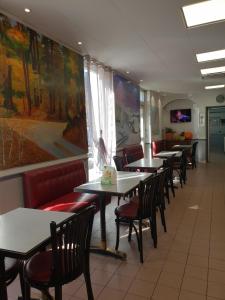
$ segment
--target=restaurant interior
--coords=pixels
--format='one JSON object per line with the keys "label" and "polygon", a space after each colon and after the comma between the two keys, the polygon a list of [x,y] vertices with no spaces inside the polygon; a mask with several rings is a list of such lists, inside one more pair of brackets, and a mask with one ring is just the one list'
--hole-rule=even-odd
{"label": "restaurant interior", "polygon": [[208,300],[225,299],[225,237],[224,233],[225,191],[223,179],[225,175],[225,42],[224,38],[225,0],[196,1],[188,0],[155,1],[115,0],[38,0],[0,0],[0,292],[0,300],[165,300]]}

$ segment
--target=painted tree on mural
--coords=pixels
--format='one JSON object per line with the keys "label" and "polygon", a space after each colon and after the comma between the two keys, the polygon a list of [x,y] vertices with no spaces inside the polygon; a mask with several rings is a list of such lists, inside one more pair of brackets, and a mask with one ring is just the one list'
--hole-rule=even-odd
{"label": "painted tree on mural", "polygon": [[[24,138],[30,138],[34,145],[45,147],[46,155],[42,154],[44,160],[76,154],[76,150],[66,144],[66,141],[75,145],[79,151],[85,153],[87,149],[86,122],[84,90],[83,67],[83,60],[81,56],[63,46],[17,22],[11,20],[0,13],[0,121],[4,126],[0,124],[0,128],[5,128],[5,132],[17,133],[17,140],[24,140]],[[42,136],[39,132],[42,125],[40,122],[45,122],[45,124],[52,133],[57,141],[53,140],[54,147],[41,140]],[[16,128],[12,129],[10,119],[16,118],[16,123],[20,128],[24,127],[24,131],[20,131]],[[57,122],[62,123],[61,127],[61,135],[57,132],[49,122],[55,122],[57,128]],[[5,158],[5,165],[17,165],[26,164],[25,159],[23,163],[20,152],[20,162],[9,163]],[[11,137],[10,153],[12,153],[16,143]],[[32,127],[33,133],[27,131],[28,124]],[[52,149],[61,142],[60,149]],[[22,149],[23,155],[28,155]],[[2,139],[4,142],[4,133]],[[69,150],[64,148],[68,146]],[[8,118],[4,120],[1,118]]]}

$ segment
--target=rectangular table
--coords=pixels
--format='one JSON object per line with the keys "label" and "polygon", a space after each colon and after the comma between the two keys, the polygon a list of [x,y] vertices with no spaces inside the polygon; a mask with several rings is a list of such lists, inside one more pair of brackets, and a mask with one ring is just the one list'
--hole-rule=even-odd
{"label": "rectangular table", "polygon": [[141,171],[154,172],[156,171],[163,166],[163,159],[157,158],[144,158],[133,162],[126,165],[125,166],[125,167],[130,169],[131,170],[137,170],[137,169]]}
{"label": "rectangular table", "polygon": [[50,222],[54,221],[58,224],[64,221],[73,215],[72,213],[60,212],[47,211],[25,208],[18,208],[0,216],[0,300],[8,300],[7,291],[4,279],[5,266],[4,261],[4,257],[9,257],[21,259],[27,259],[48,244],[50,239]]}
{"label": "rectangular table", "polygon": [[171,147],[173,148],[171,149],[176,150],[191,150],[192,149],[192,145],[190,144],[182,144],[184,145],[180,144],[177,144]]}
{"label": "rectangular table", "polygon": [[155,158],[170,158],[172,157],[177,158],[181,158],[182,154],[182,151],[162,151],[154,155]]}
{"label": "rectangular table", "polygon": [[146,179],[153,174],[147,173],[129,172],[119,171],[117,173],[117,180],[116,184],[110,185],[102,185],[100,178],[81,185],[75,188],[74,191],[78,192],[99,194],[100,212],[101,234],[101,247],[91,247],[91,251],[97,253],[113,256],[113,257],[125,259],[126,258],[126,254],[122,252],[113,250],[107,247],[106,231],[105,210],[105,199],[106,195],[123,196],[127,195],[138,186],[140,181]]}

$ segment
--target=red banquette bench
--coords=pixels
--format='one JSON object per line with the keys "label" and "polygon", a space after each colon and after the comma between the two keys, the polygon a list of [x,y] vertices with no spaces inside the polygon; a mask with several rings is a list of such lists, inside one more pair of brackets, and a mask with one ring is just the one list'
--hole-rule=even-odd
{"label": "red banquette bench", "polygon": [[76,212],[86,207],[91,204],[95,204],[98,208],[98,195],[74,192],[74,188],[86,182],[86,174],[83,161],[77,160],[73,161],[46,167],[26,172],[23,175],[24,199],[24,206],[28,208],[32,208],[55,211]]}
{"label": "red banquette bench", "polygon": [[125,163],[128,164],[140,159],[144,158],[144,156],[143,149],[141,145],[131,145],[133,146],[125,147],[123,150],[123,154]]}

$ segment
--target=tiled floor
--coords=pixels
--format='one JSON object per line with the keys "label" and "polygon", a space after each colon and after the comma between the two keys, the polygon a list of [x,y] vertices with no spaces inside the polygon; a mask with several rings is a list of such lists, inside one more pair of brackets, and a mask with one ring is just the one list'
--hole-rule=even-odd
{"label": "tiled floor", "polygon": [[[126,227],[123,228],[121,234],[120,249],[127,252],[128,256],[126,261],[122,261],[108,257],[96,255],[91,255],[91,278],[95,299],[104,300],[145,300],[149,299],[160,300],[208,300],[225,299],[225,164],[198,165],[196,170],[188,170],[188,181],[185,187],[176,191],[176,196],[166,208],[166,217],[168,232],[164,234],[160,222],[158,222],[158,248],[154,250],[148,228],[144,230],[144,265],[140,264],[139,255],[135,238],[129,245],[126,237],[127,233]],[[79,279],[63,288],[63,300],[76,300],[87,299],[85,286],[83,278]],[[117,202],[116,198],[111,205],[107,207],[107,221],[108,241],[111,246],[115,246],[115,225],[113,212]],[[19,292],[19,283],[17,279],[8,289],[10,300],[15,300]],[[94,227],[93,239],[99,239],[99,219],[96,215]],[[36,291],[33,295],[39,295]]]}

